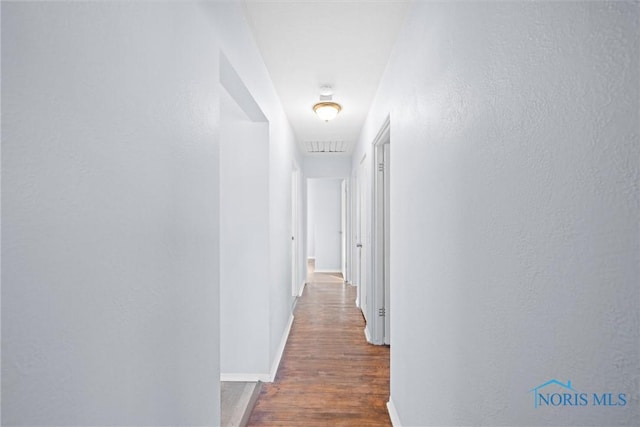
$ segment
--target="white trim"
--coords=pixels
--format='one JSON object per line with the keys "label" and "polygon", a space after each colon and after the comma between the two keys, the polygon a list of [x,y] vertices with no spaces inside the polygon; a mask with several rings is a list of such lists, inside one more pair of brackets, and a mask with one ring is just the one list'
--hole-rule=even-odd
{"label": "white trim", "polygon": [[393,427],[401,427],[401,422],[394,404],[392,399],[390,396],[389,400],[386,405],[392,424]]}
{"label": "white trim", "polygon": [[304,290],[305,287],[307,283],[306,281],[303,281],[302,285],[299,287],[299,291],[298,296],[301,297],[302,297]]}
{"label": "white trim", "polygon": [[220,381],[225,382],[272,382],[268,379],[271,377],[267,374],[251,373],[220,373]]}
{"label": "white trim", "polygon": [[277,373],[278,368],[286,345],[288,338],[293,322],[294,318],[293,314],[291,314],[287,325],[284,332],[279,346],[270,371],[269,378],[266,382],[273,382]]}
{"label": "white trim", "polygon": [[365,324],[364,333],[365,337],[368,343],[372,343],[372,341],[367,327]]}
{"label": "white trim", "polygon": [[342,271],[340,270],[320,269],[322,270],[315,269],[314,272],[315,273],[327,273],[342,274]]}

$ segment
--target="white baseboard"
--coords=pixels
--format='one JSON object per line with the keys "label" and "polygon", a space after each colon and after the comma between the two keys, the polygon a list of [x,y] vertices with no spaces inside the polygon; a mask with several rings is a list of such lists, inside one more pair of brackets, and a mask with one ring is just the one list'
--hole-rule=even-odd
{"label": "white baseboard", "polygon": [[392,399],[390,396],[389,400],[386,405],[392,424],[393,427],[401,427],[401,425],[399,417]]}
{"label": "white baseboard", "polygon": [[300,298],[303,294],[304,289],[307,283],[306,282],[305,280],[299,288],[299,292],[298,295]]}
{"label": "white baseboard", "polygon": [[269,376],[268,382],[273,382],[277,373],[278,368],[285,348],[292,325],[294,318],[293,314],[291,314],[289,320],[282,337],[273,362]]}
{"label": "white baseboard", "polygon": [[338,274],[342,274],[342,272],[341,270],[323,269],[316,269],[315,268],[314,273],[325,273]]}
{"label": "white baseboard", "polygon": [[269,374],[249,373],[220,373],[220,381],[225,382],[270,382],[269,378],[270,378]]}

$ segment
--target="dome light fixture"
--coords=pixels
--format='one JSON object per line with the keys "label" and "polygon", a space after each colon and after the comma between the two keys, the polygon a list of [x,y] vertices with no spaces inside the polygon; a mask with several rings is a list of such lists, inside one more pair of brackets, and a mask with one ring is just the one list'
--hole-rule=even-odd
{"label": "dome light fixture", "polygon": [[319,102],[313,106],[313,110],[320,118],[326,122],[335,118],[342,109],[341,105],[337,103],[332,101],[333,87],[329,84],[322,84],[319,89],[320,97]]}
{"label": "dome light fixture", "polygon": [[315,104],[313,107],[314,112],[323,120],[326,122],[336,117],[341,110],[342,109],[341,105],[335,102],[329,101],[323,101]]}

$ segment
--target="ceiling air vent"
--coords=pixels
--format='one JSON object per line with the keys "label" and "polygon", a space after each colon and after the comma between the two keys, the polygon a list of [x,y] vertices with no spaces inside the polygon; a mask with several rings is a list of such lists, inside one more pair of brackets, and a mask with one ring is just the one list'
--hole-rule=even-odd
{"label": "ceiling air vent", "polygon": [[312,153],[341,153],[346,151],[346,143],[342,140],[332,140],[328,141],[305,141],[307,152]]}

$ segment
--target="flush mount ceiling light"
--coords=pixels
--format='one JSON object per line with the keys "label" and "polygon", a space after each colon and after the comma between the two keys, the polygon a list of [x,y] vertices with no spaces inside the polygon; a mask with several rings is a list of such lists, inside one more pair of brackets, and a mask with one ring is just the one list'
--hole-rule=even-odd
{"label": "flush mount ceiling light", "polygon": [[320,88],[320,102],[316,103],[313,107],[314,112],[323,120],[326,122],[336,117],[342,108],[340,104],[332,101],[333,90],[330,85],[322,85]]}
{"label": "flush mount ceiling light", "polygon": [[336,117],[339,112],[340,112],[342,108],[338,103],[327,101],[323,101],[325,102],[320,102],[316,103],[313,107],[314,112],[324,121],[328,121]]}

